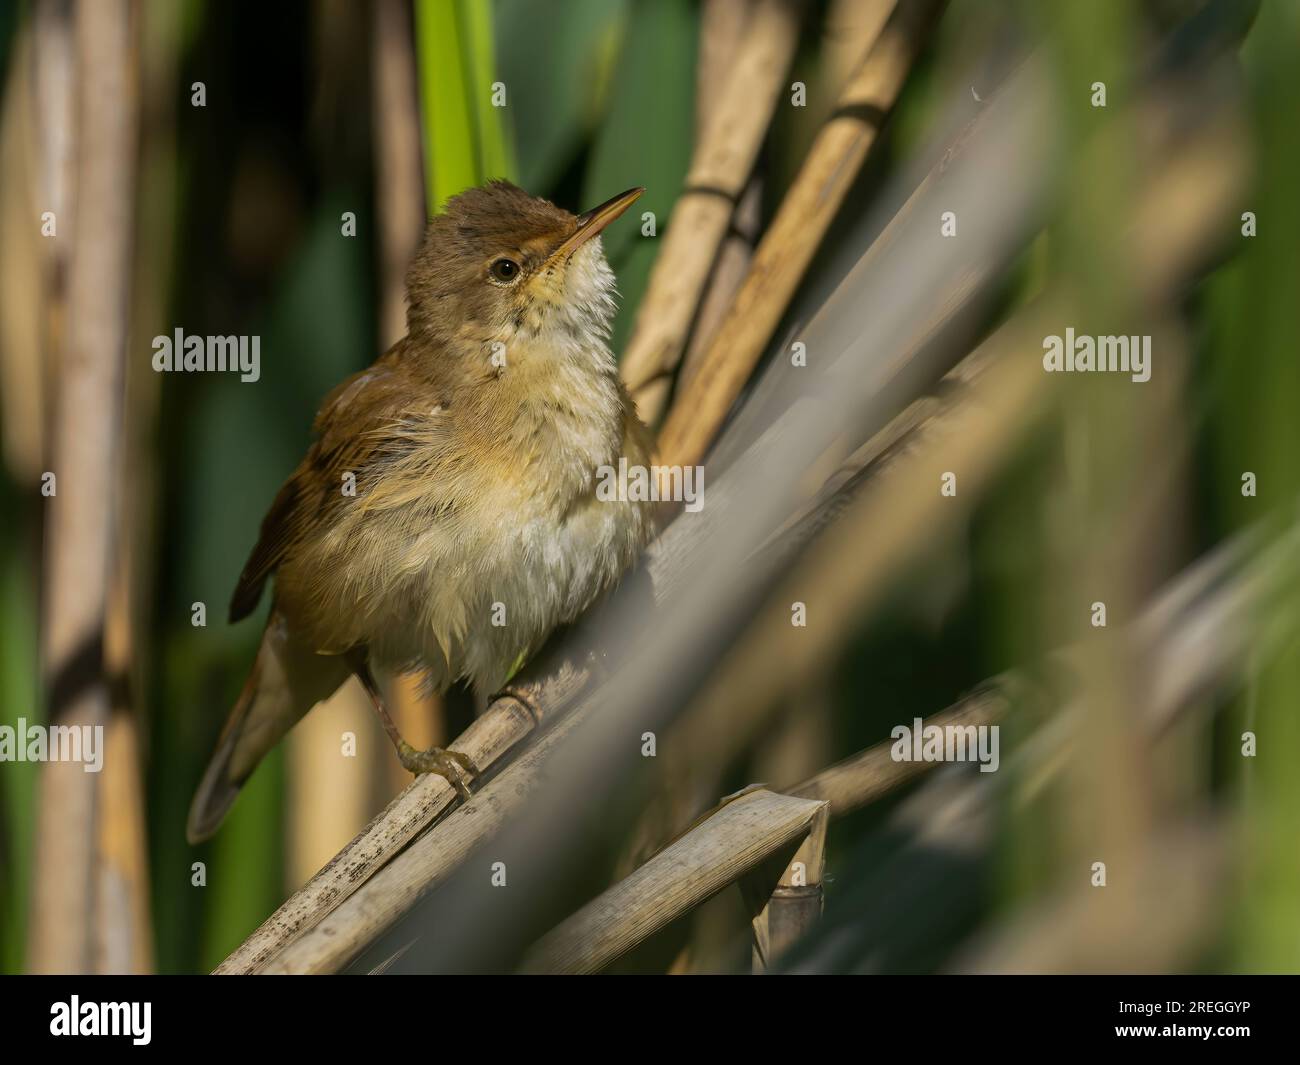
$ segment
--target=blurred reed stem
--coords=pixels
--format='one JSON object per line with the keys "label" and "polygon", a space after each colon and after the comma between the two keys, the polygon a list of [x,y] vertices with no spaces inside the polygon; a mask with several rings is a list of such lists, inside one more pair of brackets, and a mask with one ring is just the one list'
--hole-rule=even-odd
{"label": "blurred reed stem", "polygon": [[[56,400],[53,457],[58,489],[50,502],[43,635],[48,707],[46,725],[101,728],[108,724],[110,698],[104,658],[105,617],[113,555],[117,470],[120,459],[132,234],[136,122],[130,10],[128,0],[106,0],[77,7],[75,27],[79,75],[77,133],[78,181],[75,231],[62,233],[73,238],[68,304],[69,325]],[[28,967],[36,972],[86,972],[94,963],[97,880],[96,842],[100,808],[97,778],[78,761],[51,761],[42,766]]]}

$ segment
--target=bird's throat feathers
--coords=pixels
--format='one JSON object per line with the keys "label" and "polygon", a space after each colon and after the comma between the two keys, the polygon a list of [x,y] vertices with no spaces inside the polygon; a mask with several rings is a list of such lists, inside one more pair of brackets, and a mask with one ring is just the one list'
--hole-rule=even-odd
{"label": "bird's throat feathers", "polygon": [[609,346],[610,325],[615,309],[615,279],[596,239],[580,247],[566,262],[539,271],[519,293],[510,313],[488,321],[472,316],[458,323],[439,323],[438,330],[421,329],[413,321],[411,333],[394,351],[409,370],[474,412],[480,428],[500,437],[552,436],[572,420],[571,430],[580,431],[582,449],[598,454],[621,442],[626,407],[618,385],[617,365]]}
{"label": "bird's throat feathers", "polygon": [[608,343],[615,309],[615,277],[604,259],[598,238],[578,249],[568,260],[540,270],[508,303],[497,302],[485,307],[462,306],[460,315],[440,316],[431,320],[412,317],[406,348],[407,357],[421,363],[422,376],[464,384],[510,376],[513,371],[524,371],[522,376],[535,382],[538,376],[569,370],[603,376],[616,376],[616,364]]}

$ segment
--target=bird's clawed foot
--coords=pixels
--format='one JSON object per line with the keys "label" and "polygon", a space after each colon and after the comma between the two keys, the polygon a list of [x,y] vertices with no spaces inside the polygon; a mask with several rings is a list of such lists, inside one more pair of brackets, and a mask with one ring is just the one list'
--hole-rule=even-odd
{"label": "bird's clawed foot", "polygon": [[462,799],[468,800],[470,796],[470,785],[480,774],[469,757],[461,752],[437,747],[432,747],[426,750],[418,750],[403,740],[398,747],[398,753],[402,766],[408,771],[416,775],[431,773],[442,777],[453,786]]}

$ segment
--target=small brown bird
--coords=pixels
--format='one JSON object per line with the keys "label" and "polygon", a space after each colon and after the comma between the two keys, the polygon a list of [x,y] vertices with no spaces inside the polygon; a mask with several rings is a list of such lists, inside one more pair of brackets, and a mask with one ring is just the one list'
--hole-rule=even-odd
{"label": "small brown bird", "polygon": [[649,438],[619,377],[608,343],[615,283],[597,235],[645,190],[634,188],[577,217],[506,182],[497,181],[454,197],[431,223],[407,277],[408,334],[368,368],[345,380],[327,397],[315,421],[316,440],[275,498],[231,600],[232,623],[254,611],[269,577],[276,577],[272,607],[254,666],[231,713],[191,806],[186,834],[193,843],[211,836],[259,761],[301,717],[354,673],[360,677],[407,770],[442,774],[464,795],[473,769],[456,752],[415,750],[402,739],[386,711],[377,678],[422,671],[438,691],[464,678],[481,694],[493,694],[558,625],[573,620],[616,583],[653,534],[650,503],[598,500],[595,489],[599,468],[649,464]]}

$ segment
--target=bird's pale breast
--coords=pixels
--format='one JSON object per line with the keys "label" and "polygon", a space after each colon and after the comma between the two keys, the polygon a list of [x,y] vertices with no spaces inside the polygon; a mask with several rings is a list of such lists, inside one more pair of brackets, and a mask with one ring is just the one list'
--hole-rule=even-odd
{"label": "bird's pale breast", "polygon": [[[426,671],[438,689],[463,676],[485,693],[500,687],[519,660],[534,651],[557,625],[574,620],[632,564],[652,533],[648,504],[595,498],[597,469],[627,455],[629,462],[648,462],[644,433],[609,366],[607,371],[518,349],[496,395],[490,386],[430,408],[423,422],[403,429],[412,444],[382,470],[294,565],[300,574],[281,573],[280,588],[309,588],[317,603],[281,604],[315,629],[311,637],[321,650],[339,652],[364,643],[376,672]],[[322,619],[336,619],[322,632]]]}

